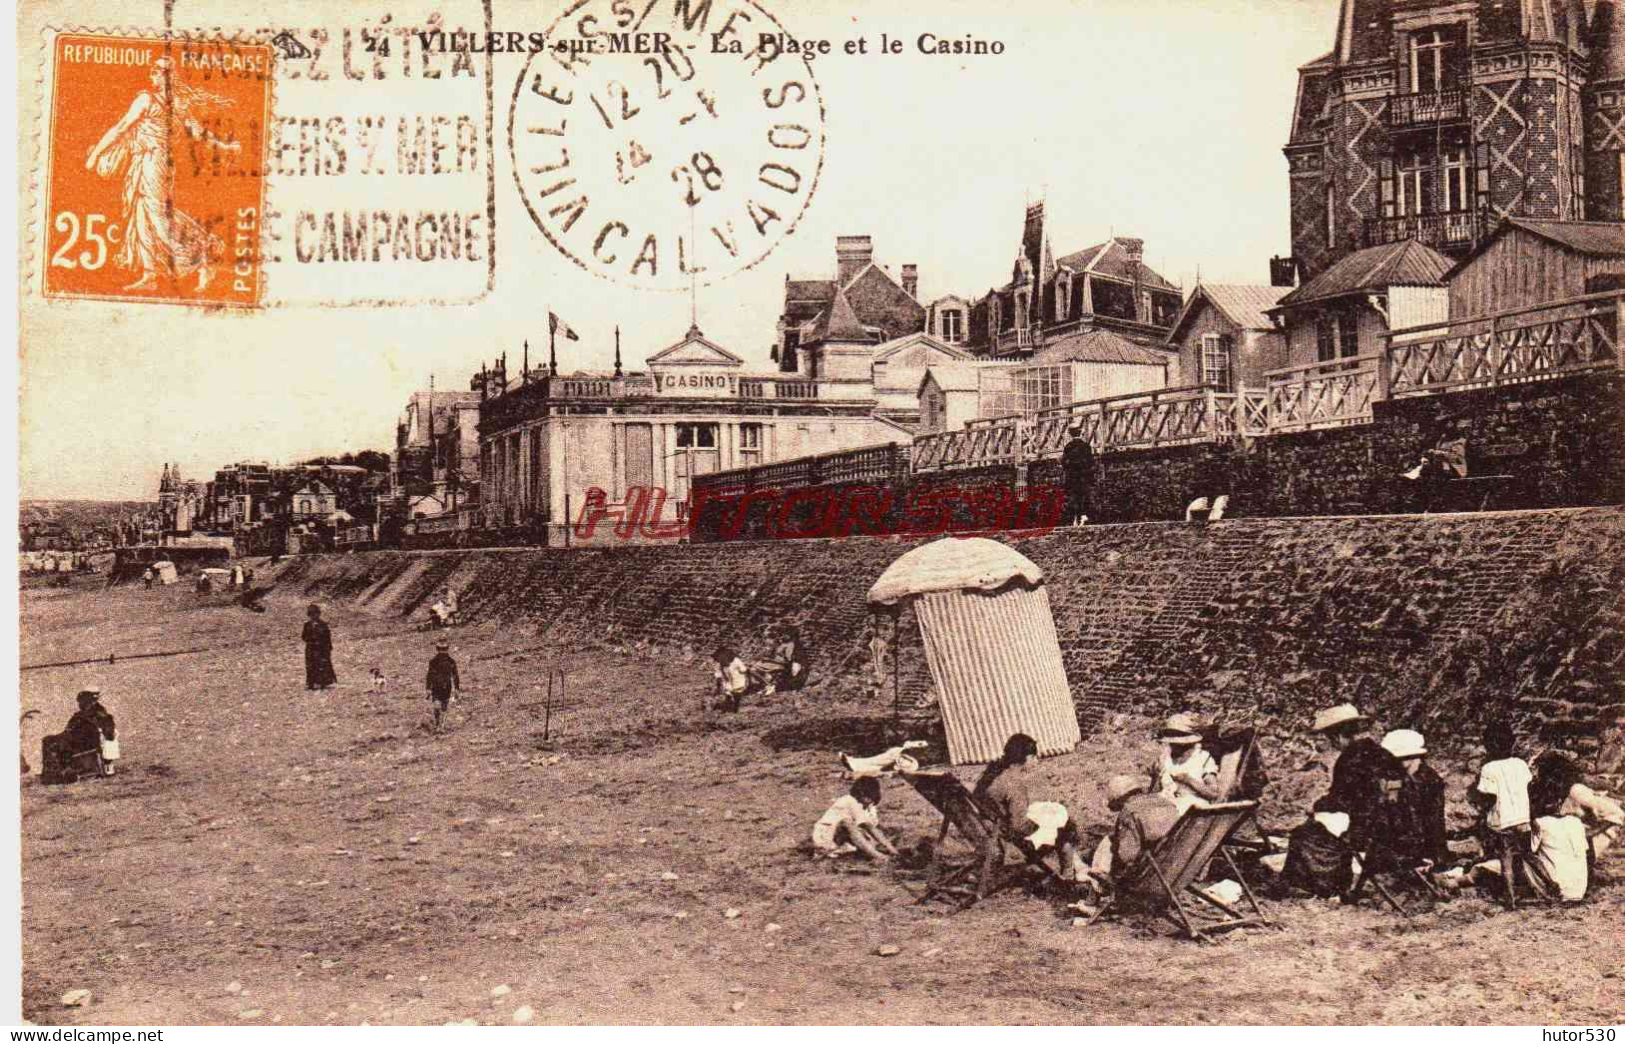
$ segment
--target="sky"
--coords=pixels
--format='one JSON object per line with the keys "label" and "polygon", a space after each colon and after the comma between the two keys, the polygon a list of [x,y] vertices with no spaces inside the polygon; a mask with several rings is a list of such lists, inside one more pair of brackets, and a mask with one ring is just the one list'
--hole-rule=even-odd
{"label": "sky", "polygon": [[[518,197],[505,146],[495,157],[497,238],[495,288],[475,303],[278,308],[217,314],[153,303],[41,300],[37,252],[26,228],[21,313],[20,479],[23,498],[121,499],[151,497],[164,462],[199,480],[234,460],[284,461],[369,448],[392,450],[395,422],[413,389],[466,387],[471,372],[504,350],[515,370],[524,339],[541,359],[551,308],[581,336],[561,349],[560,370],[609,368],[617,324],[629,368],[684,336],[693,306],[705,335],[765,370],[786,275],[828,278],[837,235],[870,234],[880,264],[918,264],[922,301],[950,292],[971,298],[1010,278],[1026,202],[1043,198],[1057,257],[1120,234],[1144,239],[1147,263],[1188,290],[1195,282],[1268,283],[1268,258],[1289,252],[1285,143],[1297,67],[1330,49],[1337,0],[1036,0],[1018,5],[958,0],[897,0],[887,5],[786,0],[772,7],[780,22],[798,37],[894,36],[911,42],[905,53],[884,58],[830,54],[814,62],[826,115],[825,158],[817,189],[796,230],[757,266],[689,295],[636,289],[588,275],[562,258],[532,223]],[[912,40],[925,31],[1002,40],[1003,56],[944,57],[913,53]],[[496,27],[534,28],[536,8],[497,1]],[[499,96],[513,89],[520,59],[502,55],[493,74]],[[24,98],[23,135],[38,134],[39,116]]]}

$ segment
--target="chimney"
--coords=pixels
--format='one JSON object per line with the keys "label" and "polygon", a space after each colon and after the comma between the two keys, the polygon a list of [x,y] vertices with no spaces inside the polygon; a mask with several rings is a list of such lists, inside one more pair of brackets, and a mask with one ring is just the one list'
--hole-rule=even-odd
{"label": "chimney", "polygon": [[1143,254],[1143,238],[1116,237],[1116,242],[1123,247],[1134,286],[1134,318],[1141,322],[1150,322],[1150,315],[1142,314],[1141,289],[1141,270]]}
{"label": "chimney", "polygon": [[836,240],[836,252],[837,270],[836,279],[837,287],[844,287],[852,278],[872,261],[873,253],[871,236],[866,235],[860,236],[838,236]]}
{"label": "chimney", "polygon": [[901,287],[913,299],[918,300],[918,277],[917,264],[903,264],[901,271]]}

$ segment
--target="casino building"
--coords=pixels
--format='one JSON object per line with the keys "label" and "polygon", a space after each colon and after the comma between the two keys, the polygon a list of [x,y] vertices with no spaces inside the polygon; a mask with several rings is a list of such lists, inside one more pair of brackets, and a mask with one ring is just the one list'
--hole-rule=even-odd
{"label": "casino building", "polygon": [[549,542],[562,542],[565,523],[579,520],[586,499],[601,500],[612,512],[626,501],[629,489],[653,487],[667,492],[660,520],[681,521],[693,475],[912,439],[910,429],[877,413],[878,400],[871,369],[860,368],[810,377],[795,373],[746,371],[743,359],[710,340],[694,325],[681,339],[648,357],[642,372],[621,372],[618,355],[616,372],[555,374],[545,367],[509,381],[503,361],[472,381],[484,390],[479,427],[482,526],[545,528]]}

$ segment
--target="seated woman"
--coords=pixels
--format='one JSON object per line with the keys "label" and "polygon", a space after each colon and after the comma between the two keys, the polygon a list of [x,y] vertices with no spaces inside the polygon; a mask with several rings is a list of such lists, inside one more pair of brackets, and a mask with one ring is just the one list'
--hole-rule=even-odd
{"label": "seated woman", "polygon": [[782,630],[770,658],[754,665],[763,682],[764,695],[774,695],[777,690],[792,691],[801,689],[805,684],[807,677],[807,658],[796,626],[790,625]]}
{"label": "seated woman", "polygon": [[1589,886],[1591,852],[1582,818],[1562,812],[1563,799],[1555,795],[1541,795],[1530,802],[1534,820],[1530,838],[1532,856],[1530,875],[1542,892],[1565,903],[1577,903],[1584,900]]}
{"label": "seated woman", "polygon": [[1158,792],[1174,804],[1181,813],[1193,806],[1204,805],[1219,798],[1219,765],[1205,747],[1194,716],[1182,713],[1171,716],[1159,731],[1158,738],[1163,748],[1155,771]]}
{"label": "seated woman", "polygon": [[[1009,737],[999,758],[988,764],[973,791],[973,797],[980,808],[1017,836],[1024,838],[1039,832],[1040,824],[1028,819],[1028,809],[1031,804],[1029,789],[1029,766],[1038,761],[1038,745],[1034,738],[1021,732]],[[982,852],[982,869],[976,898],[984,898],[992,883],[993,872],[1002,852],[1001,837],[994,835],[987,839]]]}
{"label": "seated woman", "polygon": [[448,586],[443,591],[440,599],[429,608],[433,625],[437,627],[449,627],[455,625],[458,609],[458,603],[456,593]]}
{"label": "seated woman", "polygon": [[1390,817],[1392,836],[1388,839],[1389,847],[1404,861],[1415,867],[1431,867],[1449,862],[1450,856],[1446,842],[1445,784],[1442,778],[1426,762],[1427,751],[1424,738],[1419,732],[1401,729],[1389,732],[1382,740],[1382,748],[1399,761],[1405,773],[1399,787],[1397,814]]}
{"label": "seated woman", "polygon": [[80,692],[77,697],[78,709],[70,718],[63,732],[45,737],[42,743],[42,782],[73,782],[86,775],[113,775],[112,758],[103,759],[104,740],[109,744],[116,742],[116,726],[113,716],[99,702],[100,688],[90,687]]}
{"label": "seated woman", "polygon": [[1174,802],[1160,793],[1149,793],[1149,780],[1142,776],[1121,775],[1110,778],[1107,787],[1107,807],[1117,815],[1112,832],[1097,845],[1088,869],[1091,880],[1102,890],[1109,888],[1112,882],[1137,864],[1145,853],[1172,830],[1181,814]]}
{"label": "seated woman", "polygon": [[1619,802],[1594,790],[1585,783],[1582,769],[1578,762],[1565,752],[1553,750],[1544,753],[1537,758],[1534,765],[1535,780],[1530,791],[1531,806],[1535,808],[1556,808],[1556,815],[1577,817],[1586,827],[1593,859],[1600,859],[1619,842],[1621,833],[1625,826],[1625,810]]}
{"label": "seated woman", "polygon": [[1333,798],[1323,797],[1315,805],[1310,817],[1289,833],[1288,848],[1280,882],[1285,891],[1299,890],[1318,897],[1327,898],[1344,894],[1352,886],[1354,873],[1353,851],[1346,840],[1351,818]]}

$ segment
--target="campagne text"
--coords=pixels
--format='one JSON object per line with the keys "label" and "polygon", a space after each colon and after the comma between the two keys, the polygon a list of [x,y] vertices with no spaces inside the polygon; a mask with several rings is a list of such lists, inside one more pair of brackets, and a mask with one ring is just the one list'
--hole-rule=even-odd
{"label": "campagne text", "polygon": [[[433,30],[416,33],[425,53],[537,53],[550,50],[570,54],[662,54],[674,46],[671,34],[658,32],[605,32],[583,37],[550,39],[544,32],[475,32]],[[760,33],[752,51],[770,61],[782,54],[810,59],[839,52],[849,55],[895,55],[905,53],[906,41],[882,32],[872,50],[870,37],[855,37],[838,43],[828,38],[799,39],[784,33]],[[971,36],[948,37],[925,31],[914,38],[913,51],[926,55],[1002,55],[1006,49],[1004,41]],[[709,49],[712,53],[745,53],[745,44],[736,34],[727,31],[710,34]]]}

